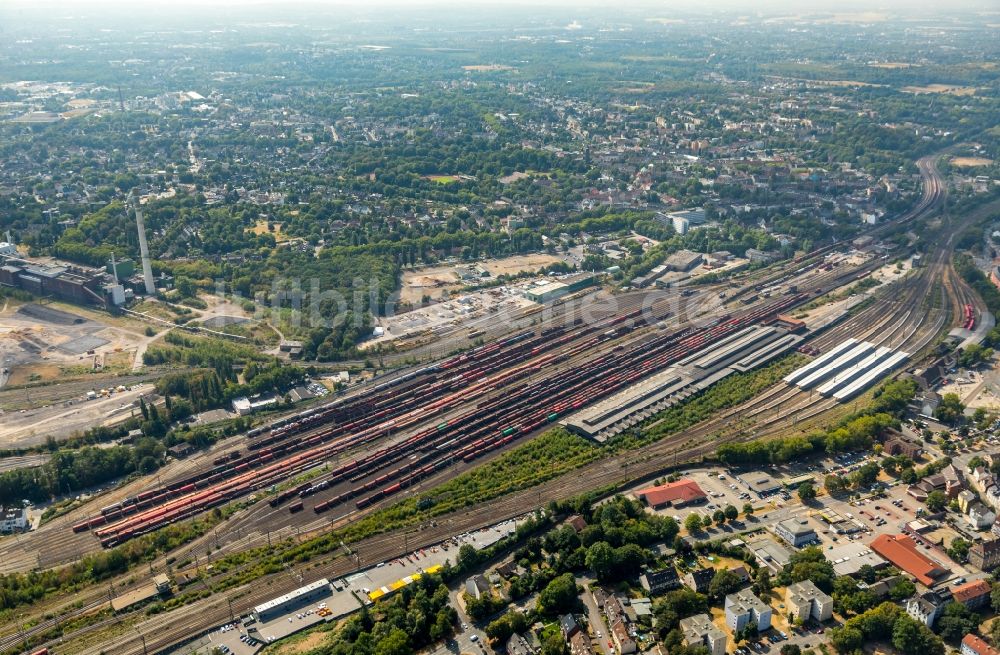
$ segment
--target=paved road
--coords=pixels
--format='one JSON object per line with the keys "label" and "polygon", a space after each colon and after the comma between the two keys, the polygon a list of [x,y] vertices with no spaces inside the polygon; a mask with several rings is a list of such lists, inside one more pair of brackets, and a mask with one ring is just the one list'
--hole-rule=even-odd
{"label": "paved road", "polygon": [[584,588],[582,599],[587,610],[588,620],[594,636],[599,643],[601,651],[606,655],[614,655],[614,650],[608,646],[608,639],[610,632],[602,614],[596,604],[591,591],[591,587],[595,582],[588,578],[580,578],[579,581]]}

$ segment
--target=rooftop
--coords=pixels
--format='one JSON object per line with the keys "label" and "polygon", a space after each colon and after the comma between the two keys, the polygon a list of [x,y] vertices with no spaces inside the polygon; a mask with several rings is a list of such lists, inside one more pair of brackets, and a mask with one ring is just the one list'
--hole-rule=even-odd
{"label": "rooftop", "polygon": [[975,598],[991,593],[991,585],[984,579],[968,582],[952,589],[953,598],[956,602],[963,603]]}
{"label": "rooftop", "polygon": [[636,492],[636,496],[653,506],[680,501],[687,503],[708,497],[695,481],[688,479],[683,479],[677,481],[658,486],[650,487]]}
{"label": "rooftop", "polygon": [[748,612],[752,610],[757,612],[762,613],[770,609],[769,605],[761,600],[748,589],[744,589],[732,594],[728,595],[725,600],[725,604],[726,608],[738,613]]}
{"label": "rooftop", "polygon": [[946,569],[917,550],[917,546],[911,537],[902,534],[898,535],[881,534],[871,542],[871,549],[876,552],[898,568],[913,576],[926,587],[934,584],[937,578],[947,573]]}
{"label": "rooftop", "polygon": [[979,655],[1000,655],[1000,651],[999,651],[991,646],[981,638],[973,634],[966,634],[962,641],[962,646],[966,647]]}

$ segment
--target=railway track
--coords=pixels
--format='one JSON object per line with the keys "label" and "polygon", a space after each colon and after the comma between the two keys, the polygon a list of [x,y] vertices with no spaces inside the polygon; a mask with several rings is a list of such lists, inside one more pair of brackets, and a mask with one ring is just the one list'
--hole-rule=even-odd
{"label": "railway track", "polygon": [[[542,488],[530,491],[530,496],[534,497],[537,493],[540,498],[543,494],[548,495],[547,491],[551,490],[557,498],[564,492],[572,492],[568,495],[574,495],[577,484],[584,484],[590,488],[600,485],[600,480],[606,479],[602,476],[621,474],[613,469],[616,463],[627,469],[634,460],[634,456],[626,459],[618,458],[612,458],[600,464],[599,469],[604,472],[599,480],[588,476],[570,476],[578,479],[574,480],[545,483]],[[527,495],[519,493],[499,501],[493,501],[487,505],[474,508],[476,509],[460,516],[470,517],[468,525],[472,526],[483,523],[484,518],[489,517],[487,522],[499,521],[498,511],[502,513],[506,512],[508,507],[518,508],[523,512],[525,506],[531,507],[534,503],[526,502]],[[665,450],[673,449],[675,459],[679,457],[688,458],[698,456],[699,448],[678,448],[676,443],[666,443],[667,439],[651,448],[649,453],[663,455]],[[183,627],[175,630],[167,625],[173,621],[165,620],[170,617],[164,617],[164,629],[156,634],[156,643],[170,644],[172,638],[175,642],[177,636],[182,633],[190,634],[189,629]],[[399,551],[399,541],[386,541],[390,546],[375,545],[383,542],[372,540],[366,540],[365,544],[371,544],[375,553],[390,552],[394,550]],[[116,651],[125,653],[140,652],[137,639],[136,644],[116,649]],[[456,517],[452,519],[452,523],[439,534],[446,534],[457,529],[458,523],[461,519]],[[436,536],[438,532],[427,532],[428,544],[440,539]],[[933,178],[931,184],[925,184],[925,200],[928,200],[929,190],[933,185]],[[203,624],[206,617],[199,610],[197,622]],[[267,597],[280,593],[270,589],[265,592]],[[631,474],[645,469],[644,465],[632,469]],[[349,571],[350,564],[341,562],[337,564],[331,564],[331,566],[347,566]],[[925,206],[929,207],[933,205],[933,197]],[[349,520],[350,516],[346,516],[336,521]],[[181,618],[181,612],[171,614]],[[248,521],[248,528],[256,524]],[[644,457],[642,462],[648,462],[648,457]],[[657,464],[662,468],[662,460]],[[579,478],[587,478],[582,482]],[[712,444],[713,449],[718,444]],[[925,167],[921,165],[921,171]],[[415,546],[418,542],[412,542]],[[253,595],[248,592],[248,596]],[[386,557],[380,559],[389,559]]]}

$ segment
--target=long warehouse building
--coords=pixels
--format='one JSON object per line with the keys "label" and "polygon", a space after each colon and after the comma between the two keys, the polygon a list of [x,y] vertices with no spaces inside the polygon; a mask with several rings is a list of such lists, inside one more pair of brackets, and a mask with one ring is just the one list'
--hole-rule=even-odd
{"label": "long warehouse building", "polygon": [[681,359],[675,364],[605,399],[575,413],[561,424],[569,430],[601,442],[706,389],[734,372],[751,370],[789,351],[802,342],[802,337],[772,326],[751,326]]}

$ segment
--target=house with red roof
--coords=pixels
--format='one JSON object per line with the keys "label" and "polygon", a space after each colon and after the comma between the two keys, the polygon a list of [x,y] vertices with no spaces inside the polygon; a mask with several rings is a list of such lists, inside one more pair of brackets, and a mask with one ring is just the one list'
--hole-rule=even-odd
{"label": "house with red roof", "polygon": [[954,588],[952,591],[954,601],[963,605],[969,609],[975,610],[987,604],[990,600],[991,586],[984,578],[966,583]]}
{"label": "house with red roof", "polygon": [[961,647],[960,651],[962,655],[1000,655],[1000,651],[990,645],[977,635],[969,633],[965,635],[961,643]]}

